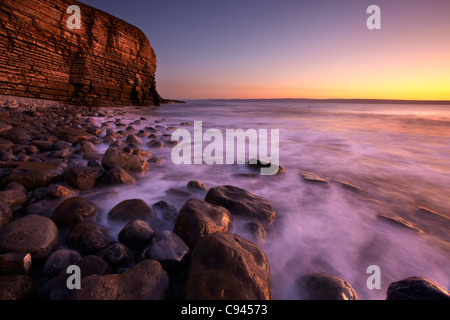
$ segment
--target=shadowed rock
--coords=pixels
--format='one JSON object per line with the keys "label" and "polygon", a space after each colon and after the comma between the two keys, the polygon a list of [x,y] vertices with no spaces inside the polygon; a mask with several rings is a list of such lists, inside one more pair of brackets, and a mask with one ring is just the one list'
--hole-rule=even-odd
{"label": "shadowed rock", "polygon": [[96,205],[92,202],[83,198],[79,197],[74,197],[64,201],[56,207],[53,212],[52,219],[59,225],[68,226],[72,226],[78,223],[85,221],[93,220],[98,212]]}
{"label": "shadowed rock", "polygon": [[144,201],[140,199],[129,199],[121,202],[114,207],[108,214],[108,219],[112,221],[129,222],[135,220],[141,220],[148,221],[155,217],[155,214],[152,208]]}
{"label": "shadowed rock", "polygon": [[303,299],[310,300],[359,300],[359,299],[356,293],[349,283],[339,278],[333,276],[322,274],[308,274],[297,279],[296,283]]}
{"label": "shadowed rock", "polygon": [[391,284],[390,285],[387,292],[387,300],[450,300],[450,292],[434,282],[424,278],[418,277],[410,277]]}

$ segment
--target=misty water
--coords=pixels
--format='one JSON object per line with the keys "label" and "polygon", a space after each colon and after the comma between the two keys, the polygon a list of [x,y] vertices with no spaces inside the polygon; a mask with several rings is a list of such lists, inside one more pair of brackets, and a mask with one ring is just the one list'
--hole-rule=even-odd
{"label": "misty water", "polygon": [[[180,208],[189,197],[204,198],[206,193],[188,191],[186,186],[189,180],[197,180],[209,186],[232,185],[245,189],[270,201],[277,212],[276,221],[269,227],[267,241],[260,242],[242,228],[243,221],[235,219],[232,232],[238,234],[260,246],[268,256],[272,275],[273,299],[302,299],[295,280],[308,273],[319,272],[337,276],[349,282],[361,299],[385,299],[388,284],[410,276],[423,276],[449,289],[450,282],[450,106],[430,105],[322,103],[290,100],[232,101],[209,100],[170,105],[154,108],[111,108],[113,117],[98,118],[98,124],[108,121],[115,131],[114,120],[119,118],[139,130],[151,125],[158,130],[158,139],[169,141],[173,126],[193,131],[193,121],[203,121],[203,131],[214,127],[225,133],[225,129],[280,129],[280,164],[286,169],[286,173],[273,176],[247,175],[256,173],[245,165],[173,165],[170,155],[172,148],[152,149],[142,146],[156,157],[164,159],[163,164],[150,164],[150,169],[135,185],[106,187],[80,193],[101,207],[101,221],[115,237],[123,225],[111,225],[105,218],[110,209],[123,200],[137,198],[145,200],[149,205],[164,200]],[[365,272],[371,264],[381,268],[381,290],[369,290],[365,284],[369,275]],[[301,171],[312,172],[329,181],[327,186],[305,182],[302,178]],[[103,144],[97,147],[100,154],[109,146]],[[379,216],[395,219],[401,218],[403,225]]]}

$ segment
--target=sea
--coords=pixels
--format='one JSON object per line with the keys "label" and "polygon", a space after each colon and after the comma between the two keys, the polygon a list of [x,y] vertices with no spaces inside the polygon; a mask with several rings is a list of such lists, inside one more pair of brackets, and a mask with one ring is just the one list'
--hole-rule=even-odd
{"label": "sea", "polygon": [[[197,180],[210,187],[233,185],[247,190],[270,201],[278,216],[268,229],[266,241],[256,238],[243,228],[244,220],[236,217],[231,231],[258,245],[266,254],[269,260],[272,280],[272,299],[277,300],[291,300],[302,299],[306,296],[298,284],[298,278],[311,273],[320,273],[336,276],[346,281],[354,288],[361,300],[384,300],[390,283],[412,276],[424,277],[446,288],[450,289],[450,105],[391,103],[363,103],[287,100],[194,100],[181,104],[170,104],[157,107],[115,107],[107,108],[111,115],[96,119],[99,125],[107,121],[113,129],[116,118],[138,130],[151,126],[157,130],[157,139],[169,142],[175,129],[184,129],[194,134],[194,122],[202,122],[203,130],[214,129],[224,133],[228,130],[253,129],[279,130],[279,163],[286,171],[276,175],[262,175],[245,164],[208,164],[204,161],[200,164],[174,164],[172,155],[174,146],[168,143],[161,149],[146,148],[149,138],[143,138],[143,148],[164,161],[159,164],[150,163],[150,170],[140,177],[135,185],[127,186],[114,186],[82,192],[84,196],[95,202],[101,209],[101,221],[115,238],[123,225],[112,225],[106,218],[110,209],[123,200],[139,198],[151,205],[163,199],[179,208],[191,197],[205,198],[206,193],[190,191],[187,186],[188,181]],[[303,178],[303,172],[312,172],[329,183],[314,183]],[[372,266],[377,266],[378,287],[374,287]],[[101,153],[108,149],[108,144],[97,145],[97,151]],[[210,142],[198,141],[205,148]]]}

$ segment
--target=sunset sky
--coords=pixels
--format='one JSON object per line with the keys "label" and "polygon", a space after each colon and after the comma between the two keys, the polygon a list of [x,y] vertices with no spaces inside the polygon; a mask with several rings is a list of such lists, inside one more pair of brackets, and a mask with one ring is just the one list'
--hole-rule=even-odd
{"label": "sunset sky", "polygon": [[[137,0],[82,0],[81,2],[105,11],[138,27],[146,34],[157,55],[158,62],[157,77],[157,89],[164,98],[179,99],[240,98],[340,98],[450,100],[450,0],[305,0]],[[368,5],[377,4],[381,9],[381,30],[370,30],[365,26],[369,16],[366,12]]]}

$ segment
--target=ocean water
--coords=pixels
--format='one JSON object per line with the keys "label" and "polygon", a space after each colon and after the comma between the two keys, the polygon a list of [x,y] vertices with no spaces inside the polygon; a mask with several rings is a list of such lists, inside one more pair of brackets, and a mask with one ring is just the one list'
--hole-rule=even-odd
{"label": "ocean water", "polygon": [[[351,284],[361,299],[385,299],[389,284],[410,276],[421,276],[436,282],[445,288],[450,289],[450,105],[362,104],[308,102],[293,100],[203,100],[152,108],[113,108],[113,118],[98,118],[98,123],[109,121],[114,130],[113,122],[117,117],[127,124],[144,117],[140,124],[132,125],[138,130],[148,126],[156,127],[158,139],[169,141],[173,126],[193,131],[194,121],[202,121],[203,130],[218,129],[225,134],[226,129],[279,129],[279,163],[287,170],[284,174],[269,176],[244,175],[253,171],[245,165],[173,164],[171,158],[172,148],[148,149],[154,156],[166,160],[160,165],[150,164],[150,169],[134,186],[107,187],[81,193],[96,203],[102,210],[101,221],[116,237],[122,226],[110,224],[105,218],[109,210],[123,199],[141,198],[151,205],[163,199],[180,208],[189,197],[204,198],[205,193],[189,192],[186,186],[189,180],[198,180],[211,187],[222,185],[238,186],[269,200],[277,212],[277,220],[269,227],[267,241],[259,242],[242,228],[243,221],[236,219],[232,231],[258,244],[268,256],[272,275],[273,299],[299,299],[303,297],[295,281],[301,276],[315,271],[340,277]],[[369,276],[366,269],[372,265],[380,266],[381,273],[381,289],[368,289],[366,283]],[[328,186],[309,183],[302,179],[301,171],[312,172],[329,181]],[[403,225],[381,218],[380,215],[393,219],[402,219]],[[97,150],[102,153],[108,145],[99,145]],[[204,141],[203,148],[210,144]]]}

